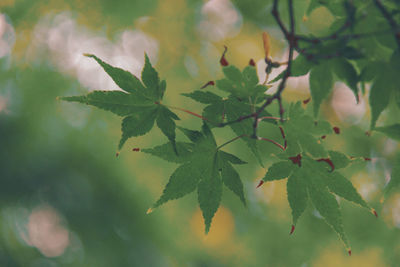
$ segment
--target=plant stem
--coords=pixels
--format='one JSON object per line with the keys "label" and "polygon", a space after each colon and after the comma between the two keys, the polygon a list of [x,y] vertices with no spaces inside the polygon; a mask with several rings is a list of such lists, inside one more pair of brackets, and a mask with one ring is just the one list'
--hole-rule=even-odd
{"label": "plant stem", "polygon": [[282,150],[285,151],[285,150],[284,146],[283,146],[275,141],[271,139],[260,137],[255,138],[258,140],[260,140],[270,142],[278,147]]}
{"label": "plant stem", "polygon": [[213,124],[219,125],[218,124],[218,123],[213,122],[210,120],[198,114],[188,110],[181,108],[167,105],[159,103],[160,105],[164,105],[164,106],[169,108],[172,109],[178,110],[192,115],[197,117],[205,121],[207,121]]}
{"label": "plant stem", "polygon": [[243,137],[247,137],[247,135],[245,134],[241,134],[243,135],[240,135],[228,141],[217,147],[217,151],[218,150],[227,145]]}

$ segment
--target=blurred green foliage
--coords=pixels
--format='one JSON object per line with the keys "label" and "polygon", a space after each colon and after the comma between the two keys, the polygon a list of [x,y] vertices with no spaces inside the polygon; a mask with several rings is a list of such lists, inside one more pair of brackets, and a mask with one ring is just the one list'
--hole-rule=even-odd
{"label": "blurred green foliage", "polygon": [[[290,213],[283,182],[274,182],[255,190],[258,181],[265,173],[242,142],[229,147],[230,152],[241,151],[244,159],[253,164],[237,168],[244,180],[248,207],[244,208],[232,192],[224,189],[222,205],[208,236],[204,237],[202,220],[199,210],[195,209],[196,197],[193,193],[180,202],[171,202],[149,215],[144,214],[161,192],[175,166],[145,154],[123,151],[117,160],[114,155],[120,130],[119,120],[103,111],[56,101],[56,96],[78,94],[88,90],[78,83],[74,73],[61,71],[50,54],[35,50],[34,39],[35,27],[42,18],[69,11],[80,25],[114,41],[123,30],[139,28],[159,41],[158,67],[172,90],[166,101],[175,105],[187,106],[187,100],[178,94],[191,92],[209,80],[223,76],[217,70],[222,40],[230,46],[229,60],[244,66],[250,57],[260,59],[264,56],[256,50],[233,48],[245,41],[261,48],[261,32],[266,29],[276,33],[275,25],[270,12],[272,1],[231,1],[243,17],[243,28],[238,35],[208,44],[195,30],[202,17],[202,1],[107,1],[16,0],[0,2],[0,11],[14,28],[16,39],[12,52],[0,59],[0,114],[0,266],[352,266],[396,266],[400,260],[400,231],[395,219],[399,211],[399,195],[395,194],[383,203],[379,203],[388,169],[393,165],[400,145],[379,132],[369,137],[364,134],[370,119],[365,117],[362,123],[353,125],[339,120],[328,104],[321,104],[321,112],[326,119],[340,126],[343,133],[325,140],[329,146],[353,156],[369,156],[383,160],[355,163],[344,172],[361,189],[369,192],[368,201],[381,214],[378,220],[361,209],[346,202],[341,203],[345,229],[352,241],[353,256],[347,257],[334,232],[321,220],[315,220],[319,216],[310,206],[306,211],[293,236],[289,236],[290,226]],[[54,257],[47,251],[39,243],[34,242],[29,222],[33,222],[32,214],[40,210],[49,212],[60,219],[59,227],[68,230],[68,244],[63,252]],[[388,60],[394,41],[383,34],[379,39],[353,41],[362,45],[367,53],[377,59]],[[298,28],[306,33],[323,33],[315,21],[324,17],[322,24],[333,22],[332,14],[322,8],[309,14],[309,21],[299,23]],[[128,142],[129,146],[152,147],[165,142],[160,131],[148,137]],[[387,124],[398,123],[399,108],[392,99],[383,117]],[[296,17],[301,22],[310,1],[296,2]],[[264,124],[261,132],[274,139],[280,139],[279,130]],[[276,57],[283,53],[279,34],[271,34]],[[374,20],[375,12],[372,8],[365,20],[373,30],[382,27]],[[187,67],[191,59],[197,62],[198,75],[191,74]],[[291,90],[286,96],[290,99],[303,99],[306,95]],[[227,129],[217,129],[219,135],[227,139],[235,135]],[[267,144],[260,146],[261,153],[278,151],[274,146]],[[198,125],[182,115],[186,127]],[[149,17],[145,27],[139,23],[145,17]],[[200,105],[190,103],[191,108],[200,110]],[[58,239],[50,235],[46,241]]]}

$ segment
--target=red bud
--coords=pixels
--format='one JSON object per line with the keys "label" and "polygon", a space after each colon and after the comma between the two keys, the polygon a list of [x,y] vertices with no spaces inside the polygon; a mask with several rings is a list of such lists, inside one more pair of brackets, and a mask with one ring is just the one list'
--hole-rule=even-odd
{"label": "red bud", "polygon": [[116,157],[118,157],[120,153],[121,152],[116,152]]}
{"label": "red bud", "polygon": [[249,64],[251,66],[255,67],[256,65],[255,61],[252,59],[250,59]]}
{"label": "red bud", "polygon": [[132,151],[137,152],[141,151],[140,150],[140,148],[133,148]]}
{"label": "red bud", "polygon": [[351,256],[352,252],[350,248],[348,251],[349,256]]}
{"label": "red bud", "polygon": [[291,227],[290,235],[294,232],[295,228],[295,226],[293,224]]}
{"label": "red bud", "polygon": [[225,57],[225,55],[227,51],[227,46],[224,46],[225,49],[222,55],[220,60],[220,64],[225,67],[226,66],[230,65],[229,64]]}
{"label": "red bud", "polygon": [[307,98],[309,99],[303,100],[303,104],[308,104],[310,102],[311,98]]}
{"label": "red bud", "polygon": [[333,126],[333,132],[334,130],[335,134],[340,134],[340,128],[335,126],[334,128]]}
{"label": "red bud", "polygon": [[320,137],[322,138],[320,139],[325,139],[326,137],[326,135],[324,135]]}
{"label": "red bud", "polygon": [[199,89],[203,89],[211,85],[212,86],[216,85],[215,84],[215,82],[214,81],[210,81],[208,82]]}
{"label": "red bud", "polygon": [[262,179],[257,186],[256,188],[258,188],[262,186],[264,182]]}
{"label": "red bud", "polygon": [[367,161],[371,161],[371,158],[365,157],[364,156],[364,160]]}

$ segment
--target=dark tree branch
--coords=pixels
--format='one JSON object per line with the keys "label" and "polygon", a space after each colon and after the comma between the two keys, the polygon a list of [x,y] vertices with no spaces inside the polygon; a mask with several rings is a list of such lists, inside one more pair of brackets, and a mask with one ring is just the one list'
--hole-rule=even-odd
{"label": "dark tree branch", "polygon": [[375,5],[380,11],[387,21],[391,27],[393,32],[395,36],[396,41],[399,48],[400,50],[400,34],[399,27],[397,23],[389,12],[385,7],[380,0],[374,0]]}

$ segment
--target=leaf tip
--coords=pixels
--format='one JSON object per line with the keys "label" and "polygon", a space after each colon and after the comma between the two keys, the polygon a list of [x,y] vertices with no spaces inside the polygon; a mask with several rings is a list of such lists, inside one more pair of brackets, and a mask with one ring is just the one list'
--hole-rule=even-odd
{"label": "leaf tip", "polygon": [[215,82],[213,81],[209,81],[201,87],[199,88],[202,89],[203,89],[209,86],[214,86],[215,84]]}
{"label": "leaf tip", "polygon": [[309,103],[311,99],[312,98],[308,98],[304,100],[303,99],[303,104],[305,104],[305,105]]}
{"label": "leaf tip", "polygon": [[262,181],[261,179],[259,183],[256,187],[257,188],[261,187],[264,183],[263,179]]}
{"label": "leaf tip", "polygon": [[352,254],[352,253],[351,249],[348,249],[348,253],[350,257]]}
{"label": "leaf tip", "polygon": [[141,151],[140,150],[140,148],[133,148],[132,151],[137,152]]}
{"label": "leaf tip", "polygon": [[335,134],[340,134],[340,128],[336,126],[332,128],[334,129],[333,130]]}
{"label": "leaf tip", "polygon": [[116,153],[116,157],[117,157],[121,154],[120,153],[118,150]]}
{"label": "leaf tip", "polygon": [[93,54],[87,53],[83,53],[83,56],[88,57],[92,57],[93,59],[94,55]]}
{"label": "leaf tip", "polygon": [[227,51],[228,47],[227,49],[227,46],[224,46],[224,51],[220,59],[220,64],[224,67],[228,66],[229,64],[225,57],[225,55]]}
{"label": "leaf tip", "polygon": [[150,208],[146,211],[146,214],[149,214],[153,212],[153,210],[154,209]]}
{"label": "leaf tip", "polygon": [[378,214],[375,209],[372,208],[371,211],[375,216],[377,218],[378,218]]}
{"label": "leaf tip", "polygon": [[292,235],[295,229],[295,225],[293,225],[291,226],[291,230],[289,234],[290,235]]}
{"label": "leaf tip", "polygon": [[256,65],[255,61],[253,60],[255,59],[250,59],[249,64],[251,66],[255,67]]}
{"label": "leaf tip", "polygon": [[210,228],[210,224],[206,224],[205,227],[205,234],[206,236],[209,232]]}

